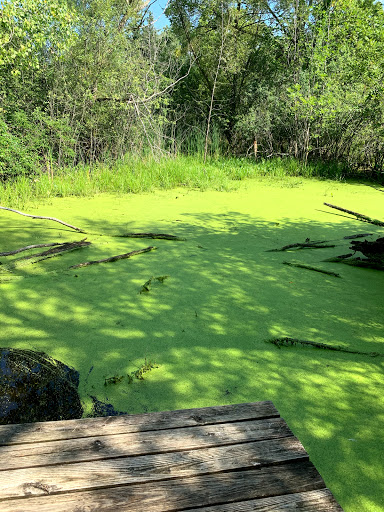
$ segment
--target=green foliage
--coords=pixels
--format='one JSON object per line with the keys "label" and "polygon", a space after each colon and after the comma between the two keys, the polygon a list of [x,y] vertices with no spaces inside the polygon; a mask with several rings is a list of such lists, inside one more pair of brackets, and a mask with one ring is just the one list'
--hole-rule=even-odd
{"label": "green foliage", "polygon": [[[104,0],[60,2],[56,0],[7,0],[0,5],[0,171],[2,180],[45,171],[50,180],[38,179],[53,194],[75,194],[109,188],[133,191],[180,183],[175,174],[183,174],[183,183],[211,186],[216,172],[205,178],[200,169],[189,169],[190,175],[162,168],[153,175],[127,178],[125,172],[109,177],[106,169],[116,161],[119,168],[134,155],[159,159],[165,155],[204,155],[206,139],[209,158],[235,155],[268,160],[272,157],[296,158],[293,173],[310,175],[319,162],[343,167],[343,172],[365,172],[380,178],[384,167],[384,12],[381,4],[370,0],[306,0],[230,2],[226,0],[170,0],[167,11],[171,26],[157,32],[142,1]],[[87,183],[82,165],[99,166],[98,182]],[[53,177],[64,170],[70,174],[52,189]]]}

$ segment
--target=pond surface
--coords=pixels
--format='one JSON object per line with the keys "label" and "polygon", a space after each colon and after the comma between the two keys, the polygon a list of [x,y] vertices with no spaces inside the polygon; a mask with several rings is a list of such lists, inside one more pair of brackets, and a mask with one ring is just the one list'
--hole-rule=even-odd
{"label": "pond surface", "polygon": [[[348,236],[366,232],[383,237],[383,228],[365,223],[323,205],[324,201],[383,220],[384,191],[366,185],[292,179],[283,182],[245,181],[234,192],[204,192],[182,189],[151,194],[54,199],[24,208],[27,213],[55,217],[95,234],[81,235],[55,222],[30,219],[3,210],[0,216],[0,251],[7,251],[32,244],[80,240],[86,236],[91,246],[17,270],[17,275],[25,277],[1,284],[1,346],[41,350],[80,371],[80,393],[87,413],[95,400],[113,405],[117,411],[136,413],[266,400],[272,400],[295,434],[304,445],[317,468],[346,512],[382,511],[384,491],[383,455],[383,358],[300,346],[279,348],[265,341],[285,336],[362,351],[384,353],[384,272],[322,261],[327,258],[350,252]],[[70,270],[69,266],[88,260],[96,260],[155,245],[157,250],[119,261]],[[328,240],[337,247],[271,252],[266,251],[306,240]],[[128,232],[166,233],[183,237],[185,241],[120,238],[110,236]],[[341,278],[283,264],[283,261],[305,264],[340,274]],[[147,292],[139,293],[150,278],[169,277],[151,281]]]}

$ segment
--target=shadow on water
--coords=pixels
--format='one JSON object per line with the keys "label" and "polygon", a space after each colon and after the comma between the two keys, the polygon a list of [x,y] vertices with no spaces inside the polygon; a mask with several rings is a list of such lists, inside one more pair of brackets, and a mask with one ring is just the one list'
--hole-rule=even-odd
{"label": "shadow on water", "polygon": [[[285,336],[343,346],[355,350],[384,353],[383,323],[383,272],[321,262],[326,258],[348,252],[348,242],[343,237],[366,229],[341,220],[337,223],[283,218],[280,222],[267,222],[243,213],[229,211],[224,214],[184,213],[161,230],[185,237],[185,242],[128,239],[91,235],[92,246],[18,271],[26,278],[1,285],[2,303],[0,314],[3,332],[1,345],[41,350],[81,371],[80,393],[88,412],[93,396],[123,412],[136,413],[266,400],[271,400],[310,454],[311,459],[346,511],[381,510],[384,493],[382,459],[383,358],[296,347],[278,349],[264,342],[271,338]],[[58,226],[18,220],[7,223],[2,219],[1,246],[6,250],[31,243],[78,240],[84,236]],[[157,250],[131,259],[74,270],[62,270],[82,261],[99,259],[148,246],[156,244]],[[265,252],[290,243],[306,240],[335,240],[336,248],[282,252]],[[297,261],[340,273],[342,279],[284,265],[282,261]],[[126,379],[146,361],[156,362],[159,366],[146,374],[143,381]],[[91,222],[92,232],[123,232],[108,220]],[[152,287],[148,293],[138,293],[150,276],[170,276],[167,280]],[[120,383],[105,386],[105,378],[123,375]],[[369,226],[367,232],[379,233],[377,226]]]}

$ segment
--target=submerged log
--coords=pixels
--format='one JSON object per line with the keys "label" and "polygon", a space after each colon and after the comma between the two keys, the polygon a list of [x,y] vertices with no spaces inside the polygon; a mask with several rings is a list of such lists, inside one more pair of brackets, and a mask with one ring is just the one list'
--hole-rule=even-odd
{"label": "submerged log", "polygon": [[384,222],[381,221],[376,219],[373,219],[365,215],[334,205],[327,203],[323,204],[329,207],[349,214],[354,216],[360,220],[380,226],[384,226]]}
{"label": "submerged log", "polygon": [[187,239],[173,235],[172,235],[160,233],[124,233],[126,234],[116,235],[112,235],[115,237],[139,238],[160,239],[172,240],[177,241],[184,241]]}
{"label": "submerged log", "polygon": [[332,276],[340,278],[340,274],[333,272],[321,269],[304,264],[299,263],[295,263],[284,261],[283,260],[283,264],[294,267],[306,269]]}
{"label": "submerged log", "polygon": [[34,264],[38,262],[55,256],[63,253],[71,251],[91,245],[91,242],[87,242],[85,238],[84,240],[79,241],[64,243],[43,252],[26,256],[20,257],[16,259],[5,265],[1,265],[0,270],[2,272],[12,272],[17,269],[24,266]]}
{"label": "submerged log", "polygon": [[384,355],[377,352],[367,352],[354,350],[346,348],[339,346],[335,346],[313,341],[303,340],[287,337],[282,337],[268,340],[265,342],[273,344],[279,348],[283,347],[292,346],[296,346],[298,345],[311,347],[321,349],[325,349],[333,351],[337,351],[354,354],[367,355],[373,357],[382,356]]}
{"label": "submerged log", "polygon": [[127,259],[133,256],[147,252],[157,249],[157,248],[152,246],[143,249],[131,251],[131,252],[99,260],[89,261],[74,265],[68,268],[73,269],[75,269],[96,264],[102,263],[111,262],[123,259]]}
{"label": "submerged log", "polygon": [[40,244],[31,245],[14,250],[13,251],[3,252],[0,253],[0,256],[8,256],[18,254],[18,253],[37,248],[48,247],[57,246],[62,245],[62,242],[58,243],[54,243]]}
{"label": "submerged log", "polygon": [[273,249],[265,251],[268,252],[279,252],[286,251],[292,249],[315,249],[330,248],[334,248],[335,246],[334,244],[328,245],[323,245],[328,243],[328,241],[305,241],[307,242],[299,243],[295,243],[284,246],[278,249]]}

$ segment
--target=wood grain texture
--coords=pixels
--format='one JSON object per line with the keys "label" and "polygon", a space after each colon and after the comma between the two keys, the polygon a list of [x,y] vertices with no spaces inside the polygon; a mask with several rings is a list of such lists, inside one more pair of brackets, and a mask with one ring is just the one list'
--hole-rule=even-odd
{"label": "wood grain texture", "polygon": [[0,473],[0,498],[7,498],[22,497],[28,495],[41,495],[113,486],[175,478],[181,478],[198,475],[250,468],[250,469],[295,460],[308,460],[308,455],[300,442],[293,435],[292,437],[227,446],[171,453],[159,454],[135,457],[127,457],[89,462],[4,471]]}
{"label": "wood grain texture", "polygon": [[181,410],[158,412],[134,415],[126,415],[109,417],[89,418],[61,421],[40,422],[29,424],[0,425],[0,445],[5,445],[36,442],[44,442],[53,440],[68,439],[154,430],[158,430],[200,425],[204,425],[263,418],[279,417],[279,413],[271,401],[262,401],[264,402],[247,403]]}
{"label": "wood grain texture", "polygon": [[269,498],[265,498],[258,500],[251,500],[228,504],[209,507],[186,509],[185,512],[296,512],[300,511],[304,512],[342,512],[342,509],[328,489],[320,489],[322,490],[311,491],[280,496],[276,496]]}
{"label": "wood grain texture", "polygon": [[4,500],[1,504],[1,512],[18,512],[27,510],[43,512],[117,512],[149,512],[159,512],[183,510],[188,508],[228,503],[319,489],[325,488],[324,482],[315,468],[308,460],[300,464],[293,463],[246,471],[237,471],[226,473],[219,473],[178,479],[176,486],[174,480],[170,480],[88,491],[42,496],[27,498]]}
{"label": "wood grain texture", "polygon": [[124,416],[17,425],[0,426],[0,512],[179,512],[264,512],[338,512],[342,511],[309,458],[303,446],[294,436],[271,402],[261,402],[216,407]]}
{"label": "wood grain texture", "polygon": [[282,418],[272,418],[265,420],[250,420],[239,422],[155,431],[84,438],[6,446],[1,447],[0,454],[0,471],[8,469],[22,468],[96,460],[119,457],[169,452],[225,445],[285,437],[290,437],[292,433]]}

